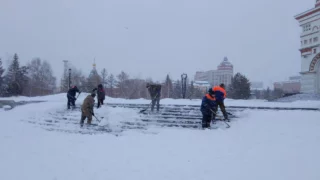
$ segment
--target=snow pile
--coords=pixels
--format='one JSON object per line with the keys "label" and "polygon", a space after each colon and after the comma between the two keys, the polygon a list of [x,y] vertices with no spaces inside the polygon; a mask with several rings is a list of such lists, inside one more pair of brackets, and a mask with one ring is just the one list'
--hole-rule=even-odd
{"label": "snow pile", "polygon": [[320,94],[298,94],[294,95],[286,97],[280,98],[275,100],[275,102],[287,102],[304,101],[320,101]]}
{"label": "snow pile", "polygon": [[102,106],[102,107],[96,110],[95,109],[95,113],[96,117],[101,117],[101,122],[98,124],[103,126],[105,125],[109,126],[112,130],[121,130],[122,123],[125,122],[135,122],[135,123],[139,121],[139,115],[137,111],[133,109],[121,108],[112,108],[104,106]]}

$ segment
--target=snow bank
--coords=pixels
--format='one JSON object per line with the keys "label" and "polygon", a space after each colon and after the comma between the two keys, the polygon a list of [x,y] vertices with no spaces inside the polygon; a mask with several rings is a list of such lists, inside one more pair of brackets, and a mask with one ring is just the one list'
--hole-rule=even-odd
{"label": "snow bank", "polygon": [[[66,93],[61,93],[59,94],[49,95],[45,96],[41,96],[31,97],[22,96],[4,97],[0,97],[0,100],[12,100],[16,102],[27,101],[43,101],[58,102],[67,101],[67,98]],[[81,93],[78,98],[77,101],[83,101],[86,96],[90,94],[87,93]],[[78,94],[77,95],[78,97]]]}
{"label": "snow bank", "polygon": [[[284,107],[307,108],[320,108],[320,101],[303,100],[299,100],[292,102],[269,102],[265,100],[240,100],[226,99],[224,103],[228,106],[242,106],[265,107]],[[66,94],[57,94],[55,95],[44,96],[38,97],[16,97],[4,98],[0,98],[0,100],[13,100],[17,102],[22,101],[38,101],[61,102],[67,102]],[[161,99],[160,103],[166,105],[170,104],[183,105],[201,105],[201,99],[192,99],[194,100],[186,99],[174,99],[164,98],[166,99]],[[105,103],[110,103],[133,104],[149,104],[151,100],[145,99],[135,99],[131,100],[127,99],[117,98],[106,97]],[[75,103],[81,104],[86,96],[90,94],[85,93],[81,93],[79,97]]]}
{"label": "snow bank", "polygon": [[313,101],[317,100],[318,102],[320,99],[320,94],[311,94],[313,93],[307,94],[305,94],[301,93],[303,94],[298,94],[294,95],[281,98],[274,100],[277,102],[286,102],[303,101],[307,101],[305,100],[309,101],[309,100]]}
{"label": "snow bank", "polygon": [[[309,108],[320,108],[320,101],[305,101],[301,100],[293,102],[271,102],[264,100],[240,100],[226,99],[225,102],[226,106],[240,106],[261,107],[287,107],[304,108],[302,107]],[[173,99],[163,98],[165,99],[161,99],[160,104],[163,104],[167,105],[171,104],[180,105],[199,105],[199,107],[201,103],[201,99]],[[150,100],[145,99],[131,100],[116,98],[109,98],[109,97],[106,99],[106,103],[119,103],[140,104],[149,104]]]}

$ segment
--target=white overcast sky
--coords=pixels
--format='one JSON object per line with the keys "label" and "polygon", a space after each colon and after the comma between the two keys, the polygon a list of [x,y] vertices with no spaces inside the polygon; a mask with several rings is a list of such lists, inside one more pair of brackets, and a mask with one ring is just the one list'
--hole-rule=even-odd
{"label": "white overcast sky", "polygon": [[187,73],[192,79],[196,71],[215,69],[226,55],[233,65],[235,72],[240,72],[247,76],[251,81],[263,81],[265,85],[271,86],[272,82],[284,80],[293,75],[299,75],[300,67],[300,34],[301,30],[293,16],[314,7],[315,0],[228,0],[224,1],[212,0],[49,0],[0,0],[0,57],[5,61],[15,53],[19,54],[21,62],[25,64],[36,56],[48,61],[52,64],[55,75],[60,78],[63,71],[63,60],[68,60],[84,72],[88,74],[92,67],[93,60],[95,57],[98,70],[105,68],[112,73],[117,74],[122,70],[129,73],[131,77],[146,78],[150,77],[154,80],[163,80],[168,72],[173,79],[178,79],[182,73]]}

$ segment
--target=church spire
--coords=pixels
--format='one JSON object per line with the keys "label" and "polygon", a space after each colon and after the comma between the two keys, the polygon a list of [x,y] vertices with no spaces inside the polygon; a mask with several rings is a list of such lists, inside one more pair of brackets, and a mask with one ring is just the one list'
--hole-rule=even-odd
{"label": "church spire", "polygon": [[93,69],[96,69],[96,66],[95,59],[94,57]]}

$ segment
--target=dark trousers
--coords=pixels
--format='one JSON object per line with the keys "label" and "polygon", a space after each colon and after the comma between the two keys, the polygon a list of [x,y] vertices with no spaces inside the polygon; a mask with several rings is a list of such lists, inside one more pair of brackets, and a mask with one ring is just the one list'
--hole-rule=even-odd
{"label": "dark trousers", "polygon": [[88,113],[84,113],[83,110],[81,114],[81,119],[80,124],[83,125],[86,118],[87,120],[87,124],[91,124],[92,120],[92,116],[90,113],[88,116]]}
{"label": "dark trousers", "polygon": [[212,117],[212,113],[206,112],[202,112],[203,117],[202,118],[202,128],[210,128],[210,125]]}
{"label": "dark trousers", "polygon": [[75,108],[75,99],[71,97],[68,97],[68,100],[67,105],[68,109],[70,109],[70,105],[74,106]]}
{"label": "dark trousers", "polygon": [[160,106],[159,102],[160,104],[160,98],[156,98],[152,100],[151,112],[152,110],[153,112],[155,104],[157,105],[157,111],[159,111]]}
{"label": "dark trousers", "polygon": [[218,106],[222,112],[225,119],[228,119],[228,115],[225,108],[224,102],[217,101],[216,104],[217,102],[217,106],[214,111],[213,118],[214,120],[218,109]]}
{"label": "dark trousers", "polygon": [[102,107],[100,106],[104,104],[103,100],[104,102],[104,99],[98,99],[98,103],[97,108]]}

